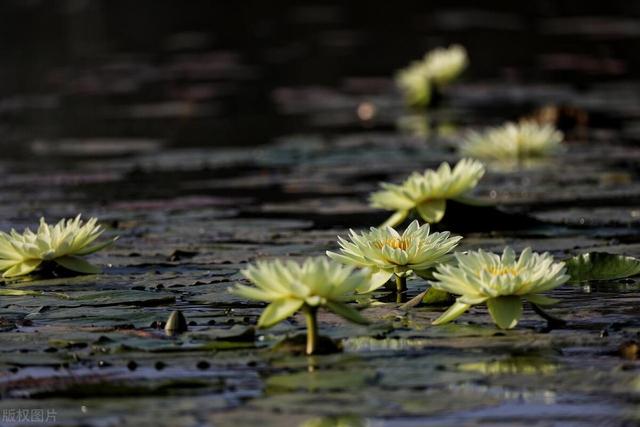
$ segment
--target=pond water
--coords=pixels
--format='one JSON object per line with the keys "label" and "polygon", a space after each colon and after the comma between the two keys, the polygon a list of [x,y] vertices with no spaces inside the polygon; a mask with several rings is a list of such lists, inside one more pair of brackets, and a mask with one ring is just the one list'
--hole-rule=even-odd
{"label": "pond water", "polygon": [[[550,252],[560,260],[589,250],[640,256],[640,8],[630,3],[493,2],[481,8],[469,2],[407,2],[387,11],[363,2],[226,4],[217,2],[9,1],[0,4],[0,145],[4,150],[0,162],[0,229],[34,227],[39,217],[98,216],[118,243],[90,259],[106,268],[103,275],[6,283],[8,289],[46,291],[42,296],[0,296],[0,425],[16,425],[17,410],[41,411],[60,425],[272,426],[613,425],[640,425],[640,362],[619,348],[640,336],[640,282],[638,278],[562,286],[550,294],[562,302],[549,310],[568,324],[552,328],[527,307],[517,330],[496,330],[485,308],[477,306],[450,325],[431,327],[443,307],[418,307],[406,312],[383,290],[362,314],[375,321],[370,327],[354,326],[327,312],[320,315],[321,333],[342,342],[343,353],[306,357],[272,350],[277,341],[304,330],[303,318],[297,316],[265,332],[253,328],[263,306],[226,293],[247,262],[266,257],[302,258],[336,248],[336,236],[384,222],[387,213],[368,207],[367,196],[382,180],[399,181],[411,172],[457,160],[456,147],[466,128],[498,124],[552,106],[567,137],[566,150],[554,159],[531,168],[491,168],[474,193],[501,211],[451,206],[439,228],[465,236],[461,248],[500,251],[506,245]],[[443,104],[427,113],[408,113],[391,83],[392,72],[433,47],[456,42],[466,46],[472,63],[463,80],[447,89]],[[176,308],[186,315],[189,331],[167,338],[161,325]],[[424,279],[408,281],[410,298],[426,287]]]}

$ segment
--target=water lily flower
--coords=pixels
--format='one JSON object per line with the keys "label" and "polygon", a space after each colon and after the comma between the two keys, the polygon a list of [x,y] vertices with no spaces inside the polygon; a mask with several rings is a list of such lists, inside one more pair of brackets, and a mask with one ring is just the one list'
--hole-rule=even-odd
{"label": "water lily flower", "polygon": [[447,48],[437,48],[431,51],[426,54],[423,61],[426,71],[433,83],[437,86],[445,86],[457,78],[464,70],[468,65],[468,56],[465,48],[460,45],[452,45]]}
{"label": "water lily flower", "polygon": [[555,261],[549,253],[540,254],[532,252],[531,248],[525,248],[517,259],[513,249],[507,246],[501,256],[481,250],[455,254],[456,262],[451,264],[440,264],[432,275],[438,281],[429,282],[433,287],[460,296],[452,306],[441,316],[432,323],[436,325],[447,323],[457,318],[473,305],[486,303],[493,321],[502,329],[514,328],[522,315],[522,299],[527,300],[536,306],[552,305],[558,301],[541,294],[563,284],[569,280],[564,263]]}
{"label": "water lily flower", "polygon": [[372,227],[369,232],[357,233],[350,229],[350,242],[339,236],[340,253],[327,251],[327,255],[334,260],[345,264],[369,269],[372,273],[370,282],[357,290],[362,293],[371,292],[384,285],[391,277],[395,275],[398,293],[406,290],[406,278],[414,272],[421,272],[429,269],[440,263],[448,261],[451,257],[451,252],[463,238],[459,236],[451,237],[449,232],[442,232],[430,233],[430,228],[428,224],[421,226],[415,219],[401,235],[389,225],[378,228]]}
{"label": "water lily flower", "polygon": [[0,271],[4,271],[3,278],[10,278],[29,274],[40,267],[49,262],[57,264],[68,270],[80,273],[89,274],[99,273],[100,269],[79,257],[96,252],[112,244],[118,237],[101,243],[94,243],[102,234],[105,230],[97,224],[97,218],[92,218],[84,223],[79,214],[75,219],[60,220],[56,225],[48,225],[44,218],[40,218],[40,224],[36,234],[28,228],[21,234],[12,229],[10,233],[0,232]]}
{"label": "water lily flower", "polygon": [[370,197],[370,206],[378,208],[396,211],[383,225],[395,226],[402,223],[413,210],[425,221],[429,223],[437,223],[442,219],[445,213],[447,199],[453,199],[464,203],[467,195],[476,185],[485,172],[483,164],[475,160],[469,159],[462,159],[452,170],[448,163],[444,162],[435,170],[428,169],[423,173],[414,172],[401,184],[380,183],[382,190],[373,193]]}
{"label": "water lily flower", "polygon": [[550,124],[542,125],[532,121],[523,121],[518,123],[507,123],[502,126],[490,128],[481,133],[474,131],[469,132],[460,148],[462,154],[470,157],[497,161],[530,159],[546,157],[558,152],[562,149],[563,133]]}
{"label": "water lily flower", "polygon": [[395,77],[396,84],[404,96],[406,104],[411,107],[423,107],[428,105],[431,100],[431,83],[424,62],[418,61],[414,61],[407,67],[399,71]]}
{"label": "water lily flower", "polygon": [[395,77],[396,84],[403,94],[408,105],[416,107],[423,107],[428,105],[432,99],[433,85],[437,89],[444,87],[457,78],[468,65],[468,58],[465,48],[459,45],[453,45],[448,48],[437,48],[427,53],[421,61],[414,61],[408,66],[397,73]]}
{"label": "water lily flower", "polygon": [[269,328],[284,320],[300,310],[304,313],[307,325],[307,354],[313,354],[316,350],[318,337],[316,315],[318,308],[323,307],[346,319],[359,324],[369,323],[358,311],[344,302],[352,298],[356,289],[366,285],[369,279],[369,271],[355,271],[353,267],[343,265],[323,257],[308,258],[301,264],[291,261],[260,261],[244,269],[241,273],[256,286],[238,284],[228,290],[233,294],[254,300],[270,302],[258,320],[258,328]]}

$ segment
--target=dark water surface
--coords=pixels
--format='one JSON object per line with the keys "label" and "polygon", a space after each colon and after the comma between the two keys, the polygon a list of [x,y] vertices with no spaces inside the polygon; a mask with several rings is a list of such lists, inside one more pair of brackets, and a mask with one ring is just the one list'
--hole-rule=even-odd
{"label": "dark water surface", "polygon": [[[552,330],[529,309],[516,331],[496,331],[484,307],[474,308],[453,325],[429,327],[442,308],[418,308],[406,314],[393,303],[372,304],[363,314],[377,322],[369,328],[350,325],[328,313],[320,316],[322,332],[343,342],[344,353],[309,358],[270,351],[275,342],[304,328],[300,317],[265,332],[251,329],[262,308],[226,293],[246,262],[265,257],[318,255],[335,246],[335,235],[381,223],[386,213],[368,208],[366,198],[380,180],[400,180],[412,171],[458,160],[455,149],[465,128],[497,124],[531,114],[546,104],[562,108],[558,123],[567,134],[567,149],[559,157],[534,169],[491,169],[478,187],[477,196],[501,206],[503,216],[477,215],[463,207],[452,207],[440,228],[465,235],[462,248],[501,251],[504,245],[552,252],[558,258],[593,250],[640,255],[640,4],[619,1],[597,2],[400,2],[383,6],[366,2],[315,2],[23,1],[0,2],[0,229],[33,227],[41,214],[52,220],[80,212],[101,217],[111,235],[122,236],[116,245],[92,258],[105,267],[105,275],[7,284],[8,288],[63,293],[0,298],[0,425],[16,425],[3,415],[19,409],[54,410],[59,425],[274,426],[474,426],[478,425],[593,426],[640,425],[640,361],[622,357],[618,347],[640,335],[640,282],[637,278],[562,287],[551,293],[562,302],[551,311],[569,324]],[[446,91],[446,103],[426,114],[410,115],[389,80],[392,72],[433,47],[456,42],[467,46],[472,63],[463,80]],[[179,307],[191,323],[189,333],[167,338],[158,324]],[[425,288],[423,279],[408,282],[411,296]]]}

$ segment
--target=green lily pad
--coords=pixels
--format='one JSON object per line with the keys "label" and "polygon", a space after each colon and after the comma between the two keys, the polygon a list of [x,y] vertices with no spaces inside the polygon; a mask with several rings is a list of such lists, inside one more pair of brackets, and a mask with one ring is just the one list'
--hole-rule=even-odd
{"label": "green lily pad", "polygon": [[453,297],[450,293],[430,287],[430,288],[420,293],[399,308],[406,310],[418,306],[430,306],[428,305],[436,306],[449,305],[453,303],[455,299]]}
{"label": "green lily pad", "polygon": [[629,256],[619,255],[602,252],[591,252],[576,256],[565,261],[567,269],[567,273],[571,276],[570,283],[575,283],[588,281],[611,280],[619,279],[634,276],[640,274],[640,260]]}

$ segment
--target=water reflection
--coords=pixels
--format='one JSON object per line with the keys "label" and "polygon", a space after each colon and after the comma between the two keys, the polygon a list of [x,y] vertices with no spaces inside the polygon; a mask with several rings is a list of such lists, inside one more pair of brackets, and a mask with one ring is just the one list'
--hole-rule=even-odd
{"label": "water reflection", "polygon": [[300,424],[300,427],[372,427],[372,425],[364,419],[356,416],[327,416],[325,417],[318,417],[309,419]]}
{"label": "water reflection", "polygon": [[528,375],[547,375],[554,374],[558,368],[557,364],[549,361],[545,358],[541,357],[521,356],[513,357],[507,359],[468,363],[458,365],[458,370],[469,372],[478,372],[487,375],[511,375],[515,374]]}

